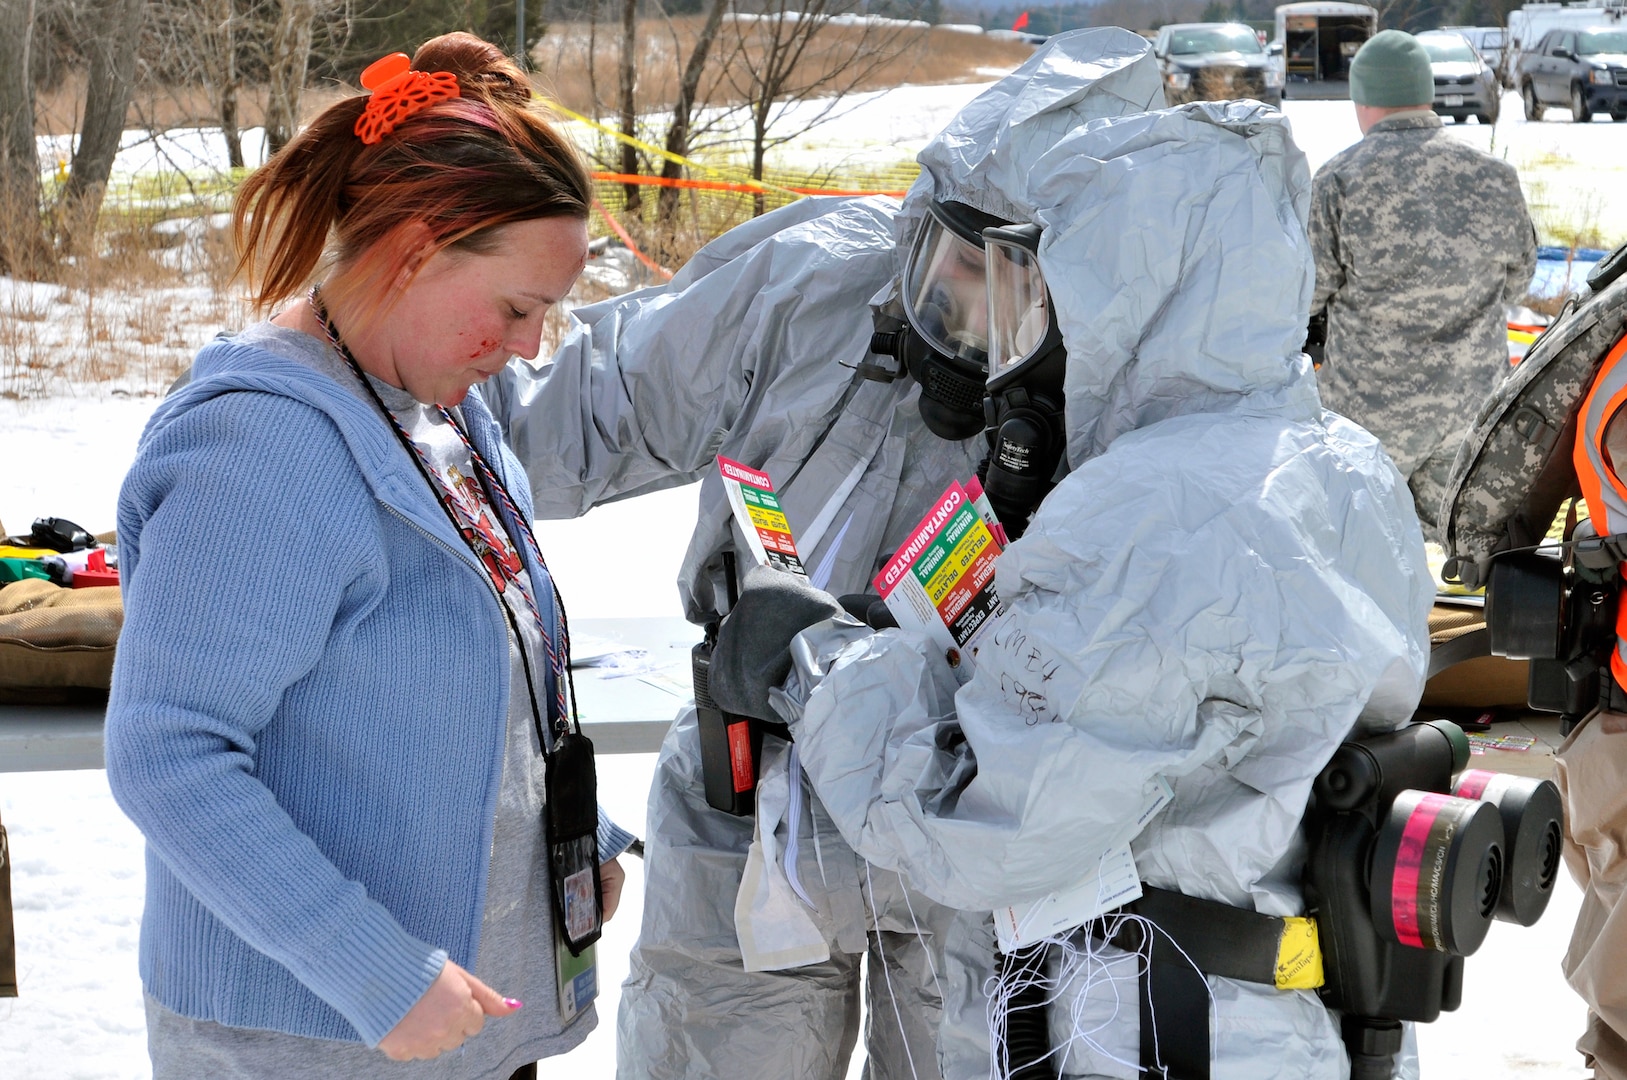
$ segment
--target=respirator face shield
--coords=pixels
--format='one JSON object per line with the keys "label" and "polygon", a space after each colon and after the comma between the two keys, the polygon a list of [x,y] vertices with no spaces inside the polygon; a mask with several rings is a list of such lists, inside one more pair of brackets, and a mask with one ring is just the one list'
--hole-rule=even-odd
{"label": "respirator face shield", "polygon": [[982,369],[987,359],[988,321],[984,250],[976,221],[969,215],[985,216],[958,203],[931,203],[928,216],[918,234],[906,267],[904,282],[906,320],[928,347],[945,357]]}
{"label": "respirator face shield", "polygon": [[1035,224],[985,228],[985,275],[989,321],[985,409],[989,454],[983,472],[983,486],[1009,537],[1021,536],[1031,515],[1056,481],[1066,445],[1064,406],[1065,348],[1037,255],[1042,230]]}
{"label": "respirator face shield", "polygon": [[984,230],[989,332],[987,381],[991,392],[1020,381],[1061,344],[1061,337],[1037,255],[1040,229],[1032,224]]}
{"label": "respirator face shield", "polygon": [[939,437],[953,442],[977,436],[985,427],[983,403],[987,364],[987,297],[982,236],[983,229],[1004,224],[1003,220],[959,202],[932,202],[909,252],[896,301],[877,314],[871,351],[898,359],[898,369],[868,368],[867,377],[891,380],[906,370],[920,386],[919,411],[928,428]]}

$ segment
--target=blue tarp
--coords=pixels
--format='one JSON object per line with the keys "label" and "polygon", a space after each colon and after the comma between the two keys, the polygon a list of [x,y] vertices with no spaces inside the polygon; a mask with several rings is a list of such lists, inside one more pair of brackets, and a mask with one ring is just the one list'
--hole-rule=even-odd
{"label": "blue tarp", "polygon": [[1610,253],[1604,250],[1583,248],[1573,249],[1555,246],[1540,246],[1538,250],[1538,260],[1530,291],[1533,296],[1541,298],[1555,297],[1579,288],[1596,264]]}

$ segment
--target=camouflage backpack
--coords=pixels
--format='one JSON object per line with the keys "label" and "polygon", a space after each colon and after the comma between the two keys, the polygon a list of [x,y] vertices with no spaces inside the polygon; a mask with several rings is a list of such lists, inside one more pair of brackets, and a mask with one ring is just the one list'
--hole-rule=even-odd
{"label": "camouflage backpack", "polygon": [[1580,493],[1572,456],[1579,410],[1601,362],[1627,331],[1627,253],[1626,244],[1595,266],[1583,289],[1573,296],[1502,385],[1483,403],[1457,455],[1441,509],[1446,555],[1443,577],[1472,588],[1484,585],[1495,553],[1539,543],[1547,533],[1564,501]]}

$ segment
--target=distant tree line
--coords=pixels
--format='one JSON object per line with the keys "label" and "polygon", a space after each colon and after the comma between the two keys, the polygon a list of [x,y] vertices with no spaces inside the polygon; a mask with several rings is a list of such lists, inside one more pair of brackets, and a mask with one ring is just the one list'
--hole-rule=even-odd
{"label": "distant tree line", "polygon": [[[0,0],[0,271],[49,280],[61,259],[94,237],[111,169],[127,126],[155,127],[151,102],[170,101],[164,125],[219,127],[233,168],[245,165],[240,131],[253,124],[263,125],[268,150],[275,154],[297,131],[304,88],[315,79],[355,84],[367,63],[451,30],[469,30],[514,55],[529,57],[555,22],[576,24],[573,41],[585,41],[592,113],[615,116],[617,128],[640,143],[618,145],[601,164],[627,174],[681,175],[683,159],[718,116],[700,114],[719,103],[747,113],[752,176],[762,178],[766,153],[832,114],[833,103],[924,40],[925,31],[899,22],[869,23],[849,16],[879,13],[898,20],[941,21],[941,0],[526,0],[520,28],[520,0]],[[70,107],[75,146],[60,183],[42,183],[36,139],[41,94],[61,96],[74,72],[84,74],[82,95]],[[670,156],[648,153],[650,92],[640,89],[641,74],[648,82],[671,76],[677,97],[655,106],[668,111],[665,131],[650,139]],[[652,218],[666,221],[677,208],[678,187],[659,189]],[[639,20],[666,27],[656,55],[641,47]],[[780,110],[786,102],[816,100],[825,103],[789,120]],[[628,184],[625,209],[635,218],[645,213],[639,186]]]}

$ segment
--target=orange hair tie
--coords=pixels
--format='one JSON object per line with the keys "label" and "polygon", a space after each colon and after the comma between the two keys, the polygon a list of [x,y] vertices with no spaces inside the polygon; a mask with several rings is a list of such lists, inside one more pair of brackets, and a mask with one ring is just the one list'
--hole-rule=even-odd
{"label": "orange hair tie", "polygon": [[462,96],[455,75],[448,72],[429,73],[410,69],[411,60],[406,54],[397,52],[371,63],[361,74],[361,84],[372,93],[363,113],[357,120],[354,131],[365,145],[375,145],[403,121],[435,104]]}

